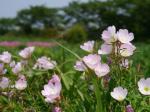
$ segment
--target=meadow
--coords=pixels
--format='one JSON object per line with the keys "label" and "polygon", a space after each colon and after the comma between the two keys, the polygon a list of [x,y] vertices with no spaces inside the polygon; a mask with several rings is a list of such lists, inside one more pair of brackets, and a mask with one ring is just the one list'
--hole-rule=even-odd
{"label": "meadow", "polygon": [[[83,79],[84,73],[74,70],[74,66],[78,57],[76,55],[82,57],[88,54],[80,48],[80,44],[84,44],[82,43],[78,44],[74,44],[63,41],[52,40],[46,39],[42,39],[42,41],[58,42],[60,43],[55,46],[51,47],[35,47],[35,50],[32,55],[32,58],[29,60],[28,67],[24,69],[21,73],[25,75],[28,83],[27,88],[23,90],[19,91],[14,88],[5,89],[4,91],[9,92],[12,90],[12,93],[7,94],[3,94],[2,88],[0,91],[1,96],[0,97],[0,110],[3,112],[51,112],[52,110],[57,104],[53,103],[49,103],[45,102],[44,98],[41,92],[43,89],[44,84],[46,84],[51,78],[54,73],[59,75],[64,78],[62,78],[62,84],[61,99],[59,103],[60,108],[64,112],[101,112],[96,110],[95,106],[97,103],[94,92],[93,88],[93,84],[91,80],[87,80]],[[105,93],[101,96],[105,106],[104,112],[125,112],[127,105],[131,105],[135,112],[150,112],[150,97],[142,95],[138,90],[137,82],[140,78],[145,77],[150,77],[150,52],[149,54],[150,47],[150,43],[135,42],[136,50],[133,56],[130,57],[130,64],[131,62],[130,68],[124,70],[120,73],[122,76],[122,86],[128,88],[128,94],[126,100],[122,102],[115,101],[110,95],[110,91],[114,88],[116,84],[115,80],[111,80],[107,85],[106,81],[106,88],[101,90]],[[58,69],[52,70],[33,70],[32,68],[37,59],[42,56],[46,56],[57,62]],[[17,61],[20,61],[20,57],[18,55],[19,51],[25,48],[25,46],[21,46],[19,47],[0,47],[0,52],[8,51],[12,54],[12,58]],[[8,72],[4,75],[14,81],[10,82],[13,84],[16,79],[17,79],[15,75],[11,72],[10,68],[8,68]],[[19,41],[27,42],[28,41],[41,41],[41,39],[24,39],[26,40],[20,39]],[[97,39],[96,48],[100,48],[102,42],[100,38]],[[1,38],[2,41],[6,40],[11,41],[11,39]],[[107,58],[104,56],[101,58],[106,62]],[[110,75],[115,75],[115,72],[111,72]],[[99,84],[105,82],[98,82]]]}

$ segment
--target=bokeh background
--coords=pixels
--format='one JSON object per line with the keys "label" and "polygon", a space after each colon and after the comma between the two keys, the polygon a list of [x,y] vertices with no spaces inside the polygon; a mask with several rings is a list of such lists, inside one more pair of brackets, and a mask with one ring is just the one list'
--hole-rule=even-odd
{"label": "bokeh background", "polygon": [[[88,40],[96,40],[95,48],[100,48],[102,42],[101,35],[102,31],[106,29],[109,26],[115,25],[117,29],[125,28],[134,33],[135,38],[132,44],[136,46],[136,50],[133,55],[129,59],[131,66],[131,73],[125,72],[122,74],[126,74],[126,80],[125,87],[131,87],[131,85],[135,85],[133,79],[132,77],[138,78],[143,77],[150,77],[150,0],[0,0],[0,54],[4,51],[9,51],[12,55],[14,60],[19,61],[20,57],[18,56],[18,52],[23,49],[27,46],[36,46],[35,52],[33,54],[33,58],[29,64],[35,63],[38,58],[42,56],[46,56],[51,58],[52,60],[56,60],[61,70],[64,74],[69,90],[63,88],[64,99],[66,99],[62,104],[62,108],[64,112],[79,112],[88,111],[90,112],[93,107],[94,100],[89,97],[89,91],[87,95],[87,85],[85,85],[85,82],[80,80],[81,73],[74,70],[74,66],[77,59],[73,54],[77,54],[82,57],[88,54],[81,49],[80,50],[80,45],[84,42]],[[43,85],[47,83],[51,76],[52,72],[49,73],[45,72],[25,71],[25,74],[28,78],[28,87],[24,94],[25,98],[24,103],[20,103],[17,98],[11,101],[0,95],[0,110],[5,110],[2,112],[12,112],[14,109],[14,112],[47,112],[51,110],[50,104],[46,104],[41,93],[42,88],[43,90]],[[149,104],[147,105],[142,101],[150,102],[146,100],[148,97],[142,98],[144,97],[137,98],[138,92],[133,92],[132,98],[133,104],[132,106],[137,110],[142,111],[142,107],[149,108]],[[85,101],[82,101],[83,95],[80,93],[84,93],[85,97]],[[105,60],[107,60],[106,57],[101,57]],[[10,78],[13,75],[7,74]],[[58,42],[63,46],[58,46]],[[137,87],[132,89],[134,91]],[[144,110],[143,110],[143,112],[149,112]],[[111,102],[108,100],[108,104]],[[74,91],[79,90],[81,91]]]}
{"label": "bokeh background", "polygon": [[[18,41],[39,41],[64,40],[68,42],[76,43],[80,43],[83,41],[90,39],[99,39],[101,32],[106,28],[111,25],[115,25],[118,29],[121,28],[127,28],[130,32],[134,32],[135,36],[135,42],[143,42],[148,43],[150,39],[149,40],[150,34],[150,0],[0,0],[0,41],[2,41],[0,45],[19,45]],[[15,42],[9,43],[5,41],[13,41]],[[41,45],[43,43],[37,43]],[[46,46],[49,43],[45,43]]]}

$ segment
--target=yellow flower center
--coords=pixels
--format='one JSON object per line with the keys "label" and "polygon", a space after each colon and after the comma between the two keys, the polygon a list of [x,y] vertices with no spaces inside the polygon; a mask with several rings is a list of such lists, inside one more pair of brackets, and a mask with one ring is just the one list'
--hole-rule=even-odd
{"label": "yellow flower center", "polygon": [[122,95],[121,97],[120,95],[118,98],[118,101],[122,101],[123,99]]}
{"label": "yellow flower center", "polygon": [[150,88],[149,87],[145,87],[144,89],[146,92],[150,91]]}

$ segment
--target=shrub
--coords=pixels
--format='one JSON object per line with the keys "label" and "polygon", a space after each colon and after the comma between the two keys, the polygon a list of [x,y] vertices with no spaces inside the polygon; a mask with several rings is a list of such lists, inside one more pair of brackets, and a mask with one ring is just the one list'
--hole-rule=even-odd
{"label": "shrub", "polygon": [[41,31],[41,36],[50,37],[54,38],[58,36],[58,30],[54,28],[46,28]]}
{"label": "shrub", "polygon": [[84,26],[80,24],[77,24],[75,25],[66,31],[64,35],[64,39],[69,42],[73,42],[76,43],[84,41],[87,37],[87,33],[85,27]]}

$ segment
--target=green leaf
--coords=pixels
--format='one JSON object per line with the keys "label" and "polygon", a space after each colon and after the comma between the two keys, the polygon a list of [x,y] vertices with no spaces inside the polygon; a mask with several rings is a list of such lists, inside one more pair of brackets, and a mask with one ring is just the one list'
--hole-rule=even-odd
{"label": "green leaf", "polygon": [[58,45],[64,49],[69,52],[73,55],[80,60],[81,60],[81,57],[77,54],[71,50],[61,44],[57,42]]}

